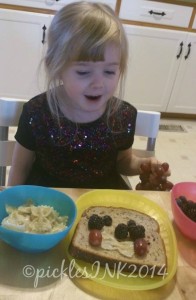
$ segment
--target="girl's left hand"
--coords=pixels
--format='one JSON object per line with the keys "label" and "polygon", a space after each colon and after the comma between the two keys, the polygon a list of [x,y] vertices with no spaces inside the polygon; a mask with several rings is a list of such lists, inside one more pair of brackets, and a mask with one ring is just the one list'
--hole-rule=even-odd
{"label": "girl's left hand", "polygon": [[166,190],[170,190],[174,186],[171,182],[167,180],[167,177],[171,175],[171,172],[168,163],[164,162],[163,163],[159,161],[154,157],[150,157],[141,163],[140,168],[140,178],[141,182],[137,185],[137,189],[159,190],[165,191]]}
{"label": "girl's left hand", "polygon": [[151,159],[150,157],[150,166],[151,172],[157,174],[157,176],[163,176],[163,175],[167,177],[171,175],[171,170],[170,172],[169,164],[166,162],[161,162],[156,159],[157,158],[152,157]]}

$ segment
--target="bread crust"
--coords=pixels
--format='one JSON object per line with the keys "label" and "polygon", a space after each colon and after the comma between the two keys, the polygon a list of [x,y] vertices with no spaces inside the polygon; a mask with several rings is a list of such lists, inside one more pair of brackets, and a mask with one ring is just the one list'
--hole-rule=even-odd
{"label": "bread crust", "polygon": [[[107,266],[110,268],[114,269],[120,266],[123,271],[132,273],[144,273],[148,275],[162,275],[167,269],[167,260],[165,248],[163,241],[159,233],[159,224],[155,219],[143,213],[137,211],[119,207],[92,206],[84,211],[78,224],[77,225],[69,247],[69,253],[75,258],[91,263],[99,262],[102,267]],[[103,230],[107,230],[109,233],[113,232],[116,225],[120,223],[127,223],[127,221],[131,219],[136,221],[136,224],[145,226],[146,235],[145,238],[148,243],[148,251],[145,256],[139,257],[134,252],[132,257],[123,256],[118,250],[110,250],[102,249],[102,247],[94,247],[89,244],[88,239],[89,232],[88,225],[88,220],[91,214],[97,214],[101,216],[110,215],[113,221],[112,226],[108,227],[104,226]]]}

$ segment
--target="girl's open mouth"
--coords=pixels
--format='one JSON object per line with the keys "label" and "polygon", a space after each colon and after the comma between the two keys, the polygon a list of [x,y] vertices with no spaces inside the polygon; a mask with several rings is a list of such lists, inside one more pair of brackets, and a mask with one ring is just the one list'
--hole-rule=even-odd
{"label": "girl's open mouth", "polygon": [[93,96],[89,95],[85,95],[85,97],[89,100],[93,101],[100,100],[101,99],[101,95]]}

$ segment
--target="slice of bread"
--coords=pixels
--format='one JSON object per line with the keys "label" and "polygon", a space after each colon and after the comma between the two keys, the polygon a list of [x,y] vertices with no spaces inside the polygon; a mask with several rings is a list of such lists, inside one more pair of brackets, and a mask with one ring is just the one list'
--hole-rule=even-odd
{"label": "slice of bread", "polygon": [[[69,253],[75,258],[83,260],[92,263],[99,261],[101,266],[108,266],[111,268],[116,268],[117,264],[123,265],[123,271],[158,275],[163,275],[167,268],[167,260],[166,253],[163,241],[159,233],[159,225],[156,220],[146,214],[133,210],[117,207],[111,207],[97,206],[95,207],[90,207],[84,211],[74,233],[72,240],[69,247]],[[135,221],[137,225],[143,225],[145,228],[145,239],[148,244],[147,251],[144,256],[139,256],[135,254],[133,244],[134,242],[128,237],[125,242],[117,240],[114,235],[115,227],[120,223],[126,224],[130,219]],[[100,216],[109,215],[112,219],[112,226],[105,226],[101,229],[102,235],[102,242],[100,246],[96,247],[89,244],[89,236],[88,221],[91,215],[96,214]]]}

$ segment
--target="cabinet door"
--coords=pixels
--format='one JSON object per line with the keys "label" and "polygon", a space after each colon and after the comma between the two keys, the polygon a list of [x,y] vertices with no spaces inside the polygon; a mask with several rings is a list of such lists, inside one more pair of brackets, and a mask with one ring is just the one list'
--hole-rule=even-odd
{"label": "cabinet door", "polygon": [[173,90],[170,101],[168,105],[167,112],[175,112],[192,114],[196,114],[196,33],[189,33],[187,41],[185,44],[182,58],[181,62]]}
{"label": "cabinet door", "polygon": [[1,68],[0,77],[0,96],[8,97],[27,98],[27,99],[42,91],[44,82],[43,71],[39,70],[40,61],[43,56],[46,46],[46,38],[44,41],[44,32],[45,35],[51,18],[47,15],[21,11],[1,9],[0,12],[0,70]]}
{"label": "cabinet door", "polygon": [[168,103],[173,85],[179,66],[179,62],[181,58],[177,59],[177,55],[180,50],[180,44],[182,40],[186,38],[187,34],[184,32],[177,31],[143,27],[137,26],[125,25],[125,29],[127,33],[129,44],[129,59],[127,76],[125,86],[125,90],[124,99],[134,105],[139,109],[148,110],[165,111]]}

